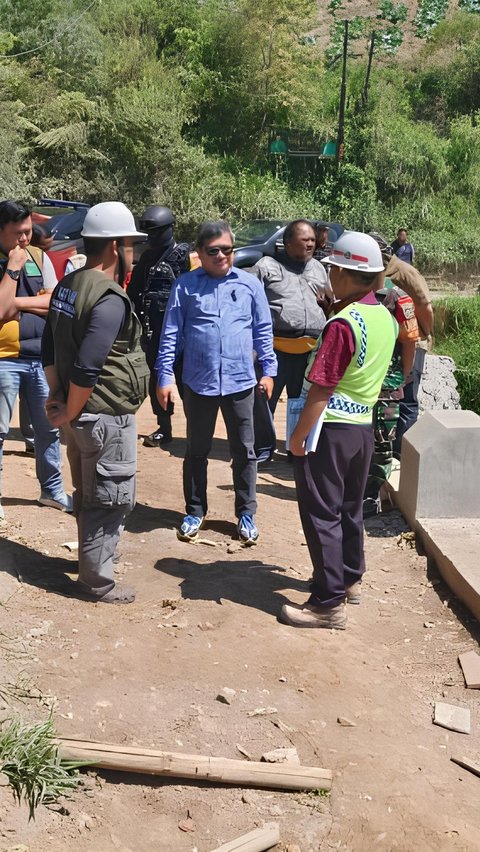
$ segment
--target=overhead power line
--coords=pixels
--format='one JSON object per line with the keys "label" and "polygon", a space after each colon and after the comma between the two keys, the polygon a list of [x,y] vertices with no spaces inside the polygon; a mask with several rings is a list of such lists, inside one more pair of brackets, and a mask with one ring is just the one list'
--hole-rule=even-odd
{"label": "overhead power line", "polygon": [[71,20],[69,24],[57,32],[54,37],[36,47],[13,54],[0,55],[0,58],[8,59],[20,57],[34,53],[54,43],[66,33],[75,28],[78,23],[88,12],[95,4],[98,0],[92,0],[86,8],[75,18]]}

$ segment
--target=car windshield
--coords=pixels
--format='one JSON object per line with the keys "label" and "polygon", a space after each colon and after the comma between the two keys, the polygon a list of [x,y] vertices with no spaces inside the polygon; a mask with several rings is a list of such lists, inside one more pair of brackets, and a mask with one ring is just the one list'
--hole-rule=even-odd
{"label": "car windshield", "polygon": [[252,220],[247,222],[235,231],[235,246],[243,246],[263,243],[267,241],[272,235],[286,224],[286,220]]}
{"label": "car windshield", "polygon": [[81,236],[81,232],[87,209],[83,209],[68,213],[62,213],[51,217],[45,225],[45,229],[52,235],[55,240],[62,240],[77,239]]}

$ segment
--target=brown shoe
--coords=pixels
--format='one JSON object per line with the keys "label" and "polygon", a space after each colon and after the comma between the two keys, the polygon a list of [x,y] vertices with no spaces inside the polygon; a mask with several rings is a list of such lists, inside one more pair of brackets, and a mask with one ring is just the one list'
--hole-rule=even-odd
{"label": "brown shoe", "polygon": [[135,599],[135,590],[131,587],[122,585],[117,583],[111,590],[101,596],[96,595],[83,590],[79,583],[79,590],[78,597],[83,600],[87,600],[95,603],[124,604],[131,604]]}
{"label": "brown shoe", "polygon": [[346,603],[353,605],[360,605],[361,601],[361,583],[362,582],[358,581],[346,589]]}
{"label": "brown shoe", "polygon": [[344,604],[328,608],[320,608],[307,603],[303,605],[287,604],[283,605],[281,612],[280,619],[285,623],[295,627],[310,628],[318,628],[344,630],[346,626],[346,617]]}

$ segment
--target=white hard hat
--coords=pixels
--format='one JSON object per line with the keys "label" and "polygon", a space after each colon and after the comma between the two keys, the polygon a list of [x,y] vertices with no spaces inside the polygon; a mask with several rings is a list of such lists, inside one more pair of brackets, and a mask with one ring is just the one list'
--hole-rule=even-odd
{"label": "white hard hat", "polygon": [[330,255],[322,259],[322,263],[336,266],[355,271],[376,273],[384,270],[384,266],[381,251],[377,242],[369,235],[361,232],[351,231],[344,231],[334,244]]}
{"label": "white hard hat", "polygon": [[133,215],[129,209],[121,202],[113,201],[100,203],[89,209],[86,215],[81,233],[81,236],[89,238],[114,239],[125,237],[138,237],[147,239],[147,234],[137,231]]}

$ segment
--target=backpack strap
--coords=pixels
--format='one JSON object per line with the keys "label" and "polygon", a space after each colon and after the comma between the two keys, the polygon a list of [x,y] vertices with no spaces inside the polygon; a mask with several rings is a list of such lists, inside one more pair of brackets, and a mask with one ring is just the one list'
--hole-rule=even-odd
{"label": "backpack strap", "polygon": [[43,272],[43,262],[44,252],[38,247],[29,245],[26,252],[30,255],[37,265],[41,272]]}

